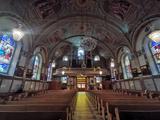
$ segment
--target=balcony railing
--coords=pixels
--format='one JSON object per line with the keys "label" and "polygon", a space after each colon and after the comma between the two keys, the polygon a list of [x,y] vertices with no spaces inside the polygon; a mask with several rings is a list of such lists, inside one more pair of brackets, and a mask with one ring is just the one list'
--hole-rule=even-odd
{"label": "balcony railing", "polygon": [[[110,73],[109,72],[107,69],[95,68],[58,68],[60,69],[56,69],[56,70],[53,74],[53,75],[62,76],[62,71],[63,71],[65,75],[76,76],[80,74],[87,75],[87,76],[91,76],[98,75],[105,76]],[[100,70],[101,72],[103,74],[100,74]]]}

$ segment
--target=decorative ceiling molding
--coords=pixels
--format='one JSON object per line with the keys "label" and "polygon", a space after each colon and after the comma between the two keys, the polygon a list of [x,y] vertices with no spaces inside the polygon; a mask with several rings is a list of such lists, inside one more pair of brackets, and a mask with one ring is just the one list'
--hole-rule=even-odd
{"label": "decorative ceiling molding", "polygon": [[[25,26],[29,37],[24,39],[28,39],[29,43],[29,49],[32,49],[37,46],[45,46],[49,50],[55,50],[57,44],[66,41],[62,41],[72,36],[81,35],[86,35],[91,36],[95,38],[104,44],[103,48],[111,49],[112,51],[114,48],[115,51],[111,53],[115,56],[118,48],[125,45],[132,49],[134,49],[135,44],[139,33],[151,20],[159,19],[160,5],[158,0],[97,0],[24,0],[4,0],[3,4],[0,5],[0,16],[7,14],[14,17],[22,22]],[[84,20],[83,33],[81,33],[81,25],[82,19]]]}

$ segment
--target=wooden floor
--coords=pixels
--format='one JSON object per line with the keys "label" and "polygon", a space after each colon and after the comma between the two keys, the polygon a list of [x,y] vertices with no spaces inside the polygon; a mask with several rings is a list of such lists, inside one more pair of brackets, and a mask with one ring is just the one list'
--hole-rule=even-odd
{"label": "wooden floor", "polygon": [[87,97],[85,92],[78,92],[77,101],[75,110],[73,120],[102,120],[101,116],[99,115],[95,109],[94,105],[92,105],[88,99],[88,97]]}

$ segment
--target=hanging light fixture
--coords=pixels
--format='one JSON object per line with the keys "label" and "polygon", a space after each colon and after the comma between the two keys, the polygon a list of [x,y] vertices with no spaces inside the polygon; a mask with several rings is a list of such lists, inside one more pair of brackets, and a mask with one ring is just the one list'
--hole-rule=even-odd
{"label": "hanging light fixture", "polygon": [[64,56],[63,59],[63,61],[68,61],[68,56]]}
{"label": "hanging light fixture", "polygon": [[86,51],[91,51],[95,49],[97,44],[96,40],[90,37],[86,36],[84,36],[81,41],[81,45],[80,46]]}
{"label": "hanging light fixture", "polygon": [[158,43],[159,41],[160,43],[160,30],[158,30],[151,32],[148,36],[148,38]]}
{"label": "hanging light fixture", "polygon": [[[86,51],[91,51],[95,49],[97,44],[97,40],[96,40],[93,38],[87,35],[87,32],[88,28],[86,27],[88,27],[87,23],[88,25],[87,18],[84,18],[83,13],[82,11],[81,16],[81,27],[80,25],[81,34],[85,35],[82,37],[81,38],[80,47],[84,49]],[[80,10],[83,11],[83,10],[84,9]],[[84,22],[85,20],[85,24]]]}
{"label": "hanging light fixture", "polygon": [[15,41],[20,41],[24,36],[24,32],[20,29],[22,28],[22,24],[19,24],[18,28],[15,28],[12,30],[13,38]]}
{"label": "hanging light fixture", "polygon": [[24,34],[23,31],[22,31],[19,29],[13,29],[12,34],[13,32],[13,37],[15,41],[19,41],[23,38]]}

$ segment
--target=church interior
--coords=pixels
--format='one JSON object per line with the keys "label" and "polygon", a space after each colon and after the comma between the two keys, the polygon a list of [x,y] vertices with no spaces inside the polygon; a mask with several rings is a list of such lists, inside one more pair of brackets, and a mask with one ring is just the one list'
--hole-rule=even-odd
{"label": "church interior", "polygon": [[160,120],[160,0],[0,0],[0,120]]}

